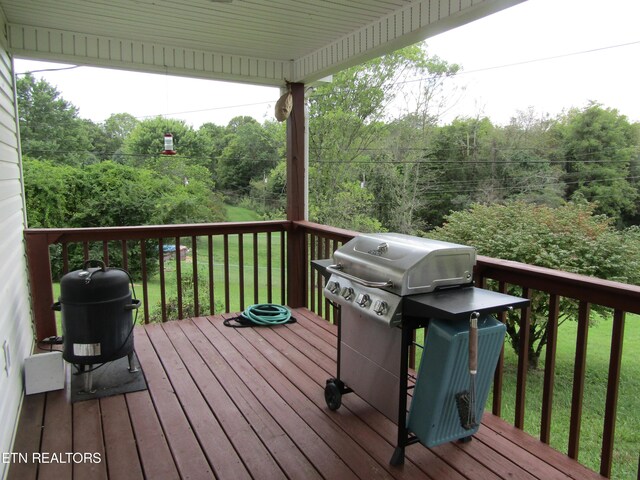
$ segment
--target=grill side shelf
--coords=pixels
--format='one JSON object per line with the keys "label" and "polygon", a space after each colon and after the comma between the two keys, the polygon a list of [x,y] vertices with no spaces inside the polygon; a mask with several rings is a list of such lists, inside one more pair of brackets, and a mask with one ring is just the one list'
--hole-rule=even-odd
{"label": "grill side shelf", "polygon": [[323,259],[311,260],[311,264],[312,268],[316,270],[320,275],[324,277],[325,281],[328,281],[331,275],[330,271],[327,271],[327,267],[333,264],[333,260],[331,258],[327,259]]}
{"label": "grill side shelf", "polygon": [[475,287],[462,287],[464,288],[442,290],[429,293],[403,297],[402,309],[405,317],[430,318],[438,318],[450,320],[468,319],[471,313],[489,314],[502,312],[512,308],[516,309],[528,306],[530,302],[528,299],[482,289]]}

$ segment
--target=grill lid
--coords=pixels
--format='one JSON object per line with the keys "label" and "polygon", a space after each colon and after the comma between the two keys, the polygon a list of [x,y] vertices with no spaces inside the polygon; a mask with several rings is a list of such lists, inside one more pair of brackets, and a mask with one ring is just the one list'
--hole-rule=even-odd
{"label": "grill lid", "polygon": [[472,247],[396,233],[384,233],[380,234],[365,234],[355,237],[334,252],[333,257],[336,268],[330,270],[335,274],[348,278],[357,283],[368,286],[381,288],[401,296],[431,292],[437,288],[470,284],[472,280],[472,273],[476,258],[476,250]]}

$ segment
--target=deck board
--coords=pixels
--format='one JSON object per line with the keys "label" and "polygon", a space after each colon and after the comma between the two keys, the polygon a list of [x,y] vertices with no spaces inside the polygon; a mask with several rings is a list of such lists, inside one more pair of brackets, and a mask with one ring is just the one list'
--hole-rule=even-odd
{"label": "deck board", "polygon": [[324,381],[335,374],[336,328],[306,309],[295,309],[296,323],[278,327],[233,329],[224,326],[221,315],[137,327],[135,334],[136,349],[149,390],[70,404],[62,391],[26,397],[14,451],[71,452],[99,452],[104,460],[98,464],[15,464],[9,468],[9,478],[98,478],[209,479],[213,478],[308,479],[474,479],[567,479],[604,478],[489,413],[484,415],[483,426],[471,443],[450,443],[429,449],[419,445],[407,446],[405,464],[394,468],[389,463],[396,440],[396,426],[355,394],[345,395],[340,410],[329,412],[324,399]]}
{"label": "deck board", "polygon": [[125,396],[133,431],[136,441],[137,449],[143,473],[146,478],[162,480],[170,480],[179,478],[179,474],[163,431],[152,401],[148,391],[140,391],[126,394]]}
{"label": "deck board", "polygon": [[136,443],[124,395],[117,395],[100,399],[100,407],[102,418],[106,459],[109,478],[113,480],[135,480],[143,478],[142,468],[136,447]]}

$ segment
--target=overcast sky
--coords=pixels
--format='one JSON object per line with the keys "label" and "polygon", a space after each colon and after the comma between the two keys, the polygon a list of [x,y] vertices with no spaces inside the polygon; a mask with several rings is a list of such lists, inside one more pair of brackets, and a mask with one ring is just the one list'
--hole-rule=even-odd
{"label": "overcast sky", "polygon": [[[444,118],[487,116],[496,124],[507,124],[516,111],[534,107],[537,112],[556,115],[572,107],[582,108],[591,100],[616,109],[633,121],[640,121],[640,27],[640,0],[529,0],[514,7],[427,40],[428,52],[463,67],[463,73],[451,81],[464,93]],[[260,121],[273,118],[273,107],[280,92],[273,88],[84,67],[69,70],[35,73],[57,87],[63,97],[79,108],[81,117],[102,123],[111,113],[127,112],[139,118],[159,115],[182,119],[195,127],[207,121],[223,125],[236,115],[251,115]],[[17,59],[15,65],[18,72],[66,66]]]}

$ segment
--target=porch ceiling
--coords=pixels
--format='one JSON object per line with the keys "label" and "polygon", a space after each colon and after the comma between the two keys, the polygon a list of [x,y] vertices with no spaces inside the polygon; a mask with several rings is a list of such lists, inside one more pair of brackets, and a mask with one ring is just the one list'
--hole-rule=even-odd
{"label": "porch ceiling", "polygon": [[116,68],[281,86],[285,80],[309,83],[365,60],[413,43],[518,3],[524,0],[236,0],[228,4],[213,0],[44,0],[0,0],[0,21],[5,25],[6,43],[10,52],[21,57]]}

